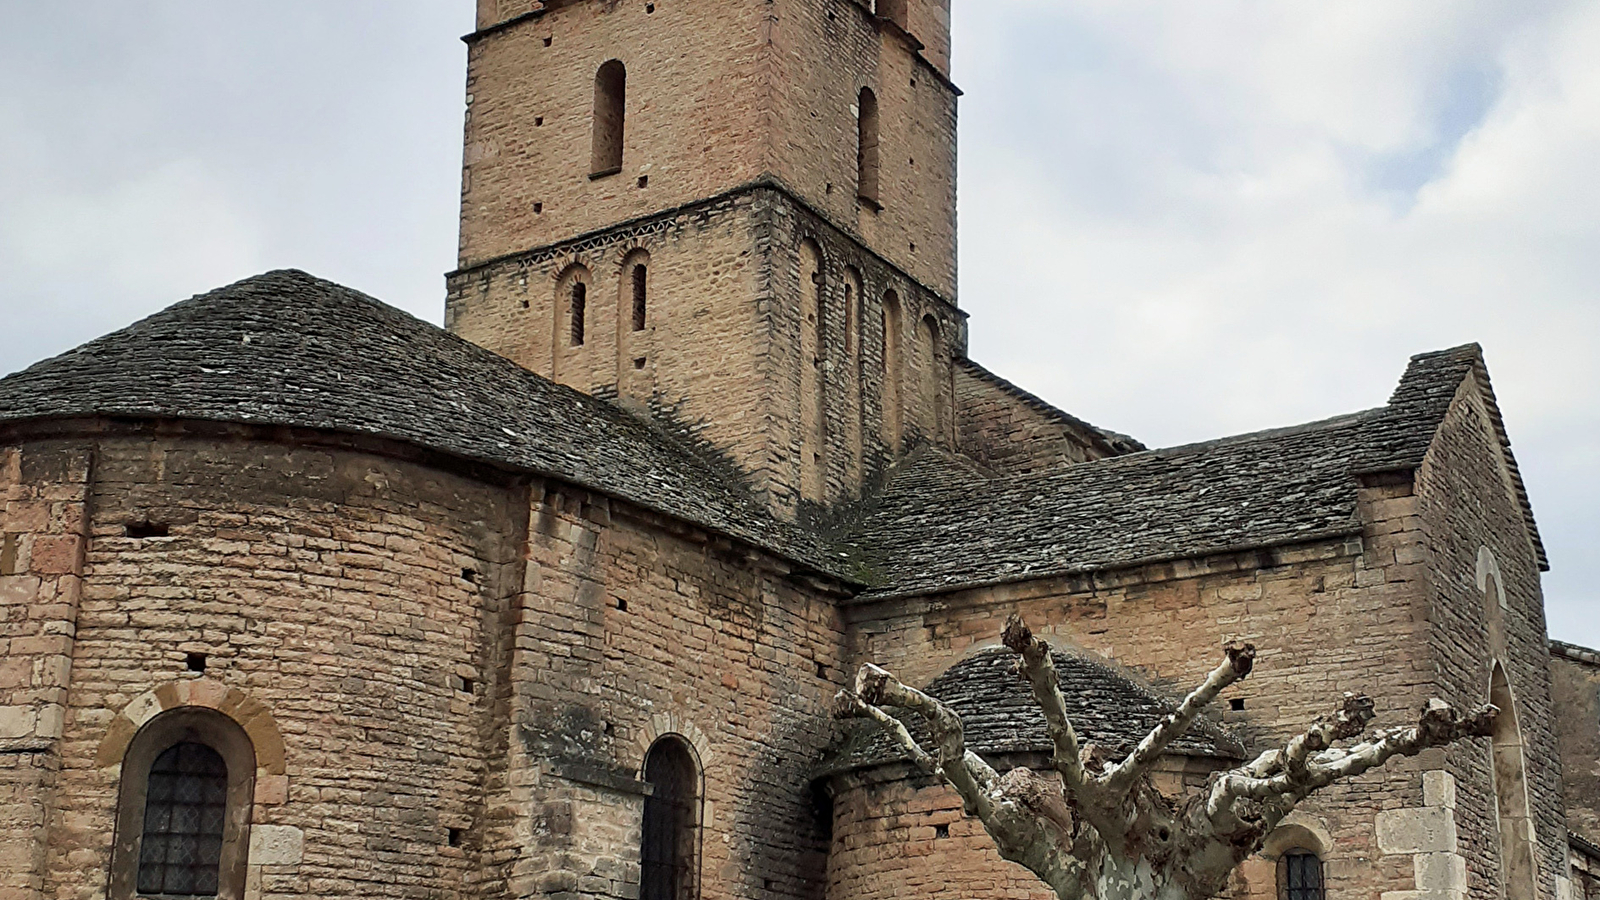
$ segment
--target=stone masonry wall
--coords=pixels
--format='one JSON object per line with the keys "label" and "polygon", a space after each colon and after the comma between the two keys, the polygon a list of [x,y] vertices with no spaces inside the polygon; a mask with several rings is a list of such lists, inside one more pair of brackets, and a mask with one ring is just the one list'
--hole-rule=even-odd
{"label": "stone masonry wall", "polygon": [[[913,52],[898,30],[871,16],[855,0],[777,0],[770,37],[773,103],[766,122],[772,151],[764,167],[839,226],[943,297],[956,295],[955,215],[956,91],[943,74]],[[879,104],[879,210],[857,199],[857,136],[860,90],[871,88]],[[916,10],[917,28],[935,29],[937,20]],[[930,39],[936,43],[949,40],[946,20],[943,37]]]}
{"label": "stone masonry wall", "polygon": [[[462,269],[715,196],[768,175],[789,186],[838,225],[946,298],[955,293],[955,91],[943,75],[855,0],[784,0],[771,6],[752,0],[629,0],[621,3],[577,2],[543,4],[544,13],[482,34],[469,41],[468,101],[460,257]],[[590,151],[595,72],[609,59],[620,59],[628,68],[623,171],[592,179]],[[881,211],[858,202],[856,146],[859,90],[871,86],[880,101]],[[518,4],[480,7],[480,26],[528,11]],[[947,44],[948,18],[917,12],[918,28],[943,30],[935,45]]]}
{"label": "stone masonry wall", "polygon": [[[953,440],[954,407],[951,358],[965,353],[965,322],[953,307],[780,190],[757,189],[579,241],[535,251],[451,278],[445,323],[451,331],[545,376],[656,415],[727,452],[779,509],[792,512],[799,506],[803,445],[799,407],[804,364],[820,365],[824,372],[826,498],[830,503],[855,499],[892,459],[892,435],[885,426],[885,383],[891,377],[900,379],[902,440]],[[815,285],[801,285],[799,246],[809,239],[822,249],[824,313],[821,361],[802,360],[800,321]],[[883,297],[891,289],[901,299],[901,368],[894,374],[885,371]],[[570,347],[570,289],[574,276],[588,280],[584,345]],[[647,265],[648,311],[645,331],[632,329],[632,266]],[[938,346],[929,346],[920,324],[926,317],[937,323]]]}
{"label": "stone masonry wall", "polygon": [[[763,246],[772,260],[761,292],[771,338],[766,362],[775,391],[765,401],[769,409],[780,397],[781,409],[795,409],[795,414],[777,416],[772,424],[774,458],[783,453],[787,467],[797,471],[806,448],[798,411],[804,367],[813,362],[800,353],[801,316],[808,315],[815,286],[807,285],[800,269],[800,244],[812,240],[821,249],[823,316],[820,331],[820,365],[825,374],[823,403],[827,444],[823,453],[829,502],[855,500],[880,477],[904,444],[930,440],[949,447],[953,442],[954,402],[952,383],[953,359],[965,355],[965,321],[954,308],[815,213],[777,191],[769,191]],[[900,367],[891,373],[886,356],[884,298],[892,290],[901,303]],[[899,397],[900,444],[887,421],[894,396]],[[937,323],[938,346],[930,346],[919,324],[927,317]],[[887,389],[891,378],[899,380],[898,392]]]}
{"label": "stone masonry wall", "polygon": [[[1456,703],[1487,702],[1492,661],[1500,657],[1510,681],[1527,765],[1527,781],[1534,822],[1540,897],[1557,897],[1557,878],[1566,879],[1566,847],[1558,749],[1551,716],[1549,664],[1538,565],[1521,510],[1511,490],[1500,447],[1476,377],[1466,378],[1416,480],[1416,497],[1411,501],[1426,536],[1430,563],[1429,634],[1443,695]],[[1487,741],[1475,741],[1450,749],[1446,765],[1459,784],[1456,825],[1467,864],[1470,896],[1483,898],[1501,896],[1498,831]],[[1480,587],[1480,561],[1486,548],[1494,560],[1507,603],[1503,608],[1491,583]]]}
{"label": "stone masonry wall", "polygon": [[1572,833],[1592,844],[1600,843],[1600,653],[1584,648],[1553,642],[1550,660],[1553,720],[1560,750],[1566,806],[1566,826]]}
{"label": "stone masonry wall", "polygon": [[[772,314],[770,303],[758,303],[757,199],[743,194],[695,211],[686,211],[586,240],[524,255],[450,279],[445,319],[446,328],[531,370],[598,396],[619,397],[624,403],[662,415],[720,447],[746,468],[759,490],[792,491],[791,459],[776,464],[768,455],[770,423],[758,413],[771,390],[758,374],[765,346],[763,318]],[[580,270],[588,282],[586,343],[570,347],[570,285]],[[632,265],[648,267],[646,330],[632,329]]]}
{"label": "stone masonry wall", "polygon": [[[258,767],[247,897],[464,897],[475,872],[485,755],[482,737],[506,595],[495,588],[500,572],[517,561],[510,489],[367,453],[279,445],[223,436],[102,438],[95,448],[92,514],[62,751],[59,808],[51,825],[47,895],[88,900],[105,896],[122,746],[152,710],[190,703],[229,710],[255,739]],[[281,734],[281,747],[257,736]]]}
{"label": "stone masonry wall", "polygon": [[638,893],[642,767],[648,747],[665,734],[680,735],[692,745],[703,772],[698,895],[705,898],[814,897],[825,867],[825,822],[817,818],[806,773],[831,736],[826,704],[844,680],[840,656],[842,630],[832,598],[798,586],[773,560],[592,494],[549,484],[535,491],[526,547],[527,573],[520,598],[509,699],[513,738],[502,770],[491,774],[488,802],[494,823],[484,852],[507,896],[634,898]]}
{"label": "stone masonry wall", "polygon": [[1064,421],[1064,417],[1038,400],[972,363],[957,363],[954,382],[958,407],[958,431],[961,451],[980,463],[1012,475],[1057,470],[1063,466],[1109,456],[1103,440],[1098,442],[1086,430]]}
{"label": "stone masonry wall", "polygon": [[[979,820],[964,816],[960,798],[948,785],[898,765],[835,779],[833,850],[828,871],[828,900],[895,900],[909,896],[932,900],[963,900],[976,897],[1051,900],[1055,896],[1043,882],[1020,865],[1001,858]],[[1158,789],[1169,796],[1203,785],[1216,760],[1170,756],[1159,761],[1153,776]],[[1038,772],[1049,772],[1047,759],[1041,758],[1024,762]]]}
{"label": "stone masonry wall", "polygon": [[[723,0],[629,0],[551,4],[546,14],[514,23],[469,42],[460,262],[464,268],[716,195],[758,178],[766,139],[761,112],[769,102],[770,87],[760,68],[764,4]],[[591,180],[591,130],[596,72],[610,59],[621,59],[627,70],[623,168],[619,173]],[[508,18],[526,10],[514,6],[496,13]]]}
{"label": "stone masonry wall", "polygon": [[[1214,664],[1224,640],[1252,640],[1261,651],[1254,674],[1227,695],[1244,702],[1244,710],[1219,713],[1261,749],[1285,739],[1334,706],[1344,691],[1368,692],[1377,702],[1380,726],[1407,722],[1432,688],[1434,668],[1422,630],[1425,567],[1418,524],[1380,490],[1360,492],[1364,529],[1361,538],[1150,566],[1140,569],[1008,585],[848,609],[853,664],[870,660],[922,685],[973,649],[996,644],[1005,616],[1020,611],[1037,630],[1075,652],[1094,653],[1137,670],[1175,696],[1194,686]],[[1330,841],[1326,857],[1329,897],[1369,899],[1384,891],[1411,890],[1415,884],[1412,858],[1385,855],[1377,844],[1376,811],[1423,806],[1421,771],[1439,766],[1439,760],[1404,761],[1328,790],[1300,809]],[[1270,866],[1245,867],[1242,893],[1264,899],[1275,895]],[[931,870],[946,869],[948,862],[935,853],[918,864]],[[877,850],[889,862],[899,853],[891,844]],[[856,900],[846,891],[829,900]]]}
{"label": "stone masonry wall", "polygon": [[43,895],[47,829],[54,805],[75,627],[81,594],[87,491],[92,459],[82,448],[55,443],[0,449],[0,900],[35,900]]}

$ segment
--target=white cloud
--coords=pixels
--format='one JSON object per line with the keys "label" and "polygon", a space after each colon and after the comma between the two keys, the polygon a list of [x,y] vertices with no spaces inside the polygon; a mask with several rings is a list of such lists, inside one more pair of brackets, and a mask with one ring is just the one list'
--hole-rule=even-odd
{"label": "white cloud", "polygon": [[1600,533],[1600,487],[1591,471],[1600,443],[1600,180],[1592,176],[1600,159],[1600,8],[1578,3],[1492,4],[1027,2],[958,6],[957,80],[970,90],[963,106],[962,301],[972,316],[973,355],[1091,420],[1164,444],[1305,420],[1383,403],[1409,354],[1473,340],[1483,342],[1556,566],[1549,584],[1553,621],[1582,640],[1600,641],[1600,629],[1571,614],[1576,602],[1600,599],[1587,585],[1597,564],[1586,549]]}
{"label": "white cloud", "polygon": [[259,241],[252,224],[230,199],[228,187],[193,159],[180,159],[93,194],[58,189],[15,199],[0,223],[0,257],[19,280],[45,279],[53,272],[85,266],[95,268],[109,296],[178,298],[195,285],[223,285],[257,269],[260,260]]}
{"label": "white cloud", "polygon": [[[1556,568],[1547,582],[1556,635],[1600,645],[1600,619],[1578,604],[1598,600],[1600,530],[1600,177],[1600,7],[1576,1],[1407,3],[1384,0],[956,0],[956,81],[962,85],[962,303],[971,313],[974,356],[1077,414],[1159,445],[1302,421],[1383,403],[1411,353],[1476,340],[1483,343]],[[0,302],[6,330],[0,372],[52,354],[187,295],[275,265],[299,265],[437,318],[444,270],[452,265],[463,52],[453,37],[470,27],[470,3],[292,0],[267,6],[155,0],[136,10],[117,0],[86,0],[71,7],[19,4],[0,39]]]}

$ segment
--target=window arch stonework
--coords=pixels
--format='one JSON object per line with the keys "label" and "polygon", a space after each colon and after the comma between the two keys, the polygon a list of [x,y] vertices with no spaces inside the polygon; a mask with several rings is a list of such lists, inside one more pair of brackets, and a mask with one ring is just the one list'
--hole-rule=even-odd
{"label": "window arch stonework", "polygon": [[153,715],[128,741],[122,762],[108,898],[117,900],[153,895],[207,897],[236,900],[243,897],[258,760],[255,746],[242,725],[216,710],[199,706],[182,706]]}

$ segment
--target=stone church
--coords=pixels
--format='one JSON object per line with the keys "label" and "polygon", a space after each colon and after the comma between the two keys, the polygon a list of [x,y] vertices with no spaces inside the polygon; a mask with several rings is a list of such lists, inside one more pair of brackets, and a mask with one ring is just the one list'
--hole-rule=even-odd
{"label": "stone church", "polygon": [[1171,790],[1293,734],[1352,690],[1374,695],[1383,725],[1408,721],[1426,697],[1502,706],[1497,734],[1405,761],[1317,795],[1237,875],[1236,900],[1573,900],[1600,862],[1600,654],[1547,642],[1539,578],[1547,562],[1479,349],[1472,345],[1414,356],[1386,403],[1322,422],[1159,450],[1076,419],[967,358],[965,316],[956,303],[955,132],[946,0],[479,0],[468,65],[459,267],[448,275],[444,330],[305,272],[275,271],[215,290],[0,381],[0,900],[391,898],[410,900],[1030,900],[1047,894],[1031,874],[1001,860],[949,790],[912,770],[891,745],[830,719],[830,699],[864,660],[880,663],[966,712],[971,744],[1002,766],[1037,761],[1048,742],[997,643],[1002,619],[1017,611],[1051,641],[1082,732],[1113,747],[1140,733],[1237,638],[1261,648],[1256,673],[1162,763]]}

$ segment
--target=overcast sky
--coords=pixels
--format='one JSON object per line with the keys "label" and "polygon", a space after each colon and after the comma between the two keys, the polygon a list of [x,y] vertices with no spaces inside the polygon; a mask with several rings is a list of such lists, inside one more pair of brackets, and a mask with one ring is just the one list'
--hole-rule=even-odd
{"label": "overcast sky", "polygon": [[[1600,281],[1600,4],[1570,0],[1444,3],[1386,0],[955,0],[955,80],[967,91],[961,106],[961,303],[971,314],[972,357],[1086,419],[1161,446],[1316,419],[1383,404],[1412,353],[1481,341],[1554,567],[1545,582],[1552,636],[1600,647]],[[193,294],[272,267],[294,266],[348,284],[439,322],[445,271],[453,267],[465,51],[457,38],[472,27],[471,0],[75,0],[0,0],[0,373],[19,369]]]}

